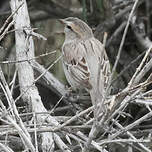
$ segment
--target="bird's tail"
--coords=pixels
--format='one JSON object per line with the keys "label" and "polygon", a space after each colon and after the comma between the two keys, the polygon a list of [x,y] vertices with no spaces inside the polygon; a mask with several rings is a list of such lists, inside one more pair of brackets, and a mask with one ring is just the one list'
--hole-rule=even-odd
{"label": "bird's tail", "polygon": [[96,118],[100,116],[102,112],[103,114],[105,111],[104,97],[104,93],[101,94],[98,90],[93,88],[93,89],[90,90],[90,93],[92,104],[94,107],[94,115]]}

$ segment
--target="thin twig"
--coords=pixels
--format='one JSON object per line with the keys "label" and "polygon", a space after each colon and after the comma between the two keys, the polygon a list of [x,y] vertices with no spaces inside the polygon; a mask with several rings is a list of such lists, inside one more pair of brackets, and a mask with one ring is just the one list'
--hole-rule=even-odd
{"label": "thin twig", "polygon": [[139,0],[136,0],[129,15],[129,17],[124,31],[120,46],[118,52],[115,63],[113,67],[112,72],[109,79],[108,85],[106,90],[108,90],[105,92],[108,92],[109,88],[110,88],[113,77],[116,70],[117,65],[120,58],[120,57],[124,43],[127,33],[130,23],[131,20],[133,16],[133,14],[137,5]]}
{"label": "thin twig", "polygon": [[[3,151],[4,149],[5,152],[15,152],[7,146],[1,143],[0,144],[0,149]],[[3,150],[2,150],[2,149],[3,149]]]}
{"label": "thin twig", "polygon": [[139,72],[141,71],[142,67],[146,61],[147,58],[150,53],[150,52],[152,48],[152,44],[149,49],[147,51],[142,61],[136,70],[136,71],[132,77],[130,81],[131,82],[129,82],[127,87],[130,88],[133,84],[136,77]]}
{"label": "thin twig", "polygon": [[64,123],[58,127],[54,128],[53,131],[57,131],[60,130],[65,126],[76,120],[77,118],[91,111],[92,109],[93,111],[93,107],[94,106],[90,107],[87,109],[77,114],[70,119],[68,120]]}
{"label": "thin twig", "polygon": [[[147,152],[151,152],[151,150],[150,150],[146,147],[144,147],[146,146],[141,143],[137,142],[138,145]],[[121,124],[116,121],[112,120],[113,121],[114,121],[117,126],[122,130],[125,128],[121,125]],[[133,139],[137,141],[137,139],[128,131],[126,132],[127,134],[128,135]]]}
{"label": "thin twig", "polygon": [[29,62],[36,59],[46,56],[56,53],[56,49],[55,51],[48,52],[44,54],[42,54],[32,58],[23,60],[20,60],[16,61],[18,60],[12,61],[4,61],[0,62],[0,64],[12,64],[25,62]]}
{"label": "thin twig", "polygon": [[34,111],[33,116],[34,121],[33,119],[34,123],[34,134],[35,144],[35,148],[36,152],[38,152],[38,144],[37,133],[36,126],[37,128],[36,123],[36,115]]}
{"label": "thin twig", "polygon": [[120,78],[120,75],[121,77],[123,73],[127,71],[125,70],[128,70],[132,65],[133,67],[133,64],[139,60],[145,53],[147,51],[142,52],[141,54],[138,54],[140,55],[135,58],[137,59],[135,59],[129,64],[125,67],[124,68],[117,76],[117,77],[112,80],[112,84],[113,83],[119,78]]}
{"label": "thin twig", "polygon": [[9,29],[13,26],[14,22],[14,21],[15,20],[11,21],[7,27],[7,29],[6,27],[4,31],[0,36],[0,42],[2,40],[7,33]]}
{"label": "thin twig", "polygon": [[57,102],[50,112],[50,114],[52,114],[56,108],[60,103],[64,97],[63,95]]}
{"label": "thin twig", "polygon": [[49,70],[60,60],[62,56],[61,56],[51,64],[41,75],[36,78],[31,86],[30,86],[22,93],[15,99],[15,103],[16,102],[30,89],[43,75],[45,75],[45,73]]}
{"label": "thin twig", "polygon": [[8,23],[10,19],[14,16],[15,12],[16,14],[17,12],[21,7],[24,3],[25,2],[21,3],[17,9],[9,16],[3,25],[0,30],[0,35]]}
{"label": "thin twig", "polygon": [[115,134],[111,136],[111,139],[113,139],[117,137],[121,134],[131,129],[137,125],[144,121],[152,116],[152,111],[148,113],[134,122],[130,124],[124,128],[120,131],[116,132]]}

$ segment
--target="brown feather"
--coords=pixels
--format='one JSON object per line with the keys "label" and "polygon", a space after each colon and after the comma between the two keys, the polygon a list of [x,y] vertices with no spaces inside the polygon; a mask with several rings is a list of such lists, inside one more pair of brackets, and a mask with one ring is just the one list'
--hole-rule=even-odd
{"label": "brown feather", "polygon": [[[90,75],[88,67],[84,57],[84,53],[82,49],[84,48],[79,49],[81,48],[80,47],[76,47],[77,44],[70,45],[71,44],[65,44],[62,49],[64,53],[63,52],[64,64],[65,64],[67,69],[71,74],[72,79],[74,79],[81,87],[81,85],[87,88],[87,89],[91,89],[92,87],[90,83],[89,82]],[[75,49],[74,50],[72,49],[74,45],[75,45]]]}
{"label": "brown feather", "polygon": [[[108,58],[105,50],[101,42],[94,38],[91,28],[85,23],[79,19],[77,18],[70,17],[65,19],[65,23],[67,20],[67,24],[71,26],[72,30],[65,28],[65,41],[62,48],[63,58],[63,66],[66,77],[71,86],[75,88],[80,88],[78,89],[84,88],[90,92],[92,103],[94,105],[102,101],[102,97],[104,97],[107,85],[109,80],[110,70],[110,66]],[[98,81],[98,77],[99,63],[101,63],[101,69],[100,73],[99,82]],[[96,114],[99,112],[95,112]],[[101,60],[102,62],[99,61]]]}

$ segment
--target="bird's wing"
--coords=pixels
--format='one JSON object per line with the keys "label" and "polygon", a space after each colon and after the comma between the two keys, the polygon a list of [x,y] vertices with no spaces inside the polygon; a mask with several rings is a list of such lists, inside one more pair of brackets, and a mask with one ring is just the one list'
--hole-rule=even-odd
{"label": "bird's wing", "polygon": [[94,52],[99,59],[100,64],[101,62],[100,76],[103,80],[104,84],[104,88],[106,88],[109,80],[109,77],[111,73],[110,65],[108,57],[103,45],[100,41],[94,38],[91,40],[91,41]]}
{"label": "bird's wing", "polygon": [[91,89],[92,87],[89,81],[90,77],[90,73],[87,62],[86,62],[85,58],[85,54],[84,49],[80,43],[76,44],[77,43],[66,43],[68,44],[64,44],[62,49],[63,55],[63,59],[64,63],[67,68],[67,69],[70,73],[70,74],[75,81],[79,84],[88,89]]}
{"label": "bird's wing", "polygon": [[98,82],[97,81],[99,68],[99,64],[101,63],[100,76],[99,81],[99,85],[101,92],[106,89],[108,81],[109,81],[109,76],[111,72],[110,71],[110,64],[105,50],[102,43],[98,40],[93,37],[89,39],[83,44],[86,51],[87,51],[87,55],[86,60],[87,58],[87,63],[88,63],[91,75],[91,84],[93,84],[96,88]]}

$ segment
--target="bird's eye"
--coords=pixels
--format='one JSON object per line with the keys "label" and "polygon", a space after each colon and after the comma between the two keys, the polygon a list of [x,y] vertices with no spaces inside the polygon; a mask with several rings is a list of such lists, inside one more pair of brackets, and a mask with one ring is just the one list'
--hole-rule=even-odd
{"label": "bird's eye", "polygon": [[68,25],[66,27],[71,30],[72,30],[72,27]]}

